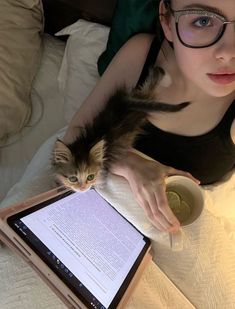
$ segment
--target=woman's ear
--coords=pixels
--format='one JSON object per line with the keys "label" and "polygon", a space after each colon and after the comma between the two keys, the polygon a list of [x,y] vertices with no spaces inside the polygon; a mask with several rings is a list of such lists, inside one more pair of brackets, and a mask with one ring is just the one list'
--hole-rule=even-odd
{"label": "woman's ear", "polygon": [[161,25],[165,36],[167,40],[171,42],[173,41],[172,36],[172,29],[170,21],[171,21],[171,17],[169,12],[165,5],[163,0],[161,0],[159,6],[159,16]]}

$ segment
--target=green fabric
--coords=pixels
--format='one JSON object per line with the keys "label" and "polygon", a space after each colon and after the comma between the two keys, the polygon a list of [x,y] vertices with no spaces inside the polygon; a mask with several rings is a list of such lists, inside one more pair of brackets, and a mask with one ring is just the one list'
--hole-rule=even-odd
{"label": "green fabric", "polygon": [[158,6],[158,0],[117,0],[117,2],[114,14],[107,44],[106,49],[101,55],[98,60],[98,71],[101,76],[105,70],[113,57],[124,43],[132,36],[137,33],[144,32],[150,33],[154,33],[156,28],[156,17]]}

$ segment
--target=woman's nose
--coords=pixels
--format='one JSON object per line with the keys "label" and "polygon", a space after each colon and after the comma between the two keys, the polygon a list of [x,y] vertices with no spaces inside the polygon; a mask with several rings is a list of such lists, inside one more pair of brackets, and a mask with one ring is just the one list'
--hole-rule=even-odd
{"label": "woman's nose", "polygon": [[216,44],[215,57],[221,61],[225,63],[231,62],[231,61],[233,58],[235,63],[235,24],[233,23],[229,24],[228,24],[224,33],[222,37],[218,43]]}

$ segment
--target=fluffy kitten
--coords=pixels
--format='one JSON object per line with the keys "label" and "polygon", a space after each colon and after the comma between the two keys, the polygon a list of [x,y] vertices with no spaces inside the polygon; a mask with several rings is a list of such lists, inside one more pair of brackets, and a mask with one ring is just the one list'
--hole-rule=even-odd
{"label": "fluffy kitten", "polygon": [[186,102],[176,105],[157,102],[153,100],[154,96],[153,91],[160,78],[163,80],[164,72],[160,67],[152,71],[143,87],[128,92],[124,87],[117,90],[109,99],[104,108],[100,111],[91,124],[87,124],[81,131],[76,139],[73,143],[66,145],[61,141],[57,140],[54,148],[52,161],[57,179],[64,185],[76,191],[85,191],[89,189],[93,186],[103,184],[111,165],[116,161],[124,158],[127,152],[132,146],[138,134],[143,133],[141,127],[147,121],[147,117],[150,112],[176,112],[186,107],[190,103]]}

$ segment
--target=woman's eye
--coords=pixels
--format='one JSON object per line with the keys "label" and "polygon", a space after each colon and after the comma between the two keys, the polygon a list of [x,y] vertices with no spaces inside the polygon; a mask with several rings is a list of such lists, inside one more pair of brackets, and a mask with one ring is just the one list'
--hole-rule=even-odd
{"label": "woman's eye", "polygon": [[87,181],[92,181],[94,178],[94,174],[89,174],[87,177]]}
{"label": "woman's eye", "polygon": [[211,26],[213,25],[212,21],[210,17],[202,16],[204,17],[201,17],[196,20],[195,20],[193,24],[198,27],[202,27],[200,28],[205,27]]}
{"label": "woman's eye", "polygon": [[78,181],[78,178],[75,176],[71,176],[69,177],[68,178],[69,182],[74,183]]}

